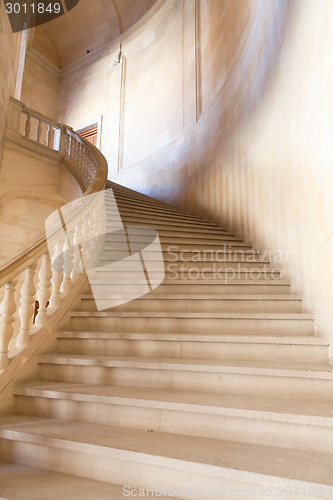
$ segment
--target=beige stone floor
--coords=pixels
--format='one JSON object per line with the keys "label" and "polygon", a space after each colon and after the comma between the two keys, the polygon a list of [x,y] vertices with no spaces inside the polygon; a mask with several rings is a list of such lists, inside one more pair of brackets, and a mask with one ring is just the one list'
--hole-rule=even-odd
{"label": "beige stone floor", "polygon": [[114,500],[126,498],[123,494],[123,488],[119,486],[64,474],[32,468],[25,466],[0,462],[0,500],[4,499],[9,500],[59,500],[63,499],[70,500]]}

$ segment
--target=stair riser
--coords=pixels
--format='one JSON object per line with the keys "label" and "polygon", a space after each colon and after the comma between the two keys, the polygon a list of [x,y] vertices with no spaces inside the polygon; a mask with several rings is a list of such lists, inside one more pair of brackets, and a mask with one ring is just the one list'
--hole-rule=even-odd
{"label": "stair riser", "polygon": [[[124,198],[116,195],[115,198],[118,207],[131,210],[133,214],[137,210],[143,210],[143,209],[151,211],[153,210],[162,212],[163,213],[172,213],[184,215],[190,217],[197,218],[200,220],[206,220],[185,212],[176,207],[168,205],[163,205],[159,203],[152,202],[148,202],[143,200],[139,200],[129,197]],[[113,201],[106,199],[105,204],[109,207],[113,207],[114,205]]]}
{"label": "stair riser", "polygon": [[178,227],[183,225],[187,227],[200,228],[209,228],[216,229],[227,232],[225,228],[216,225],[212,225],[208,222],[188,216],[179,214],[163,214],[163,212],[158,213],[150,211],[137,211],[134,216],[132,211],[121,208],[120,210],[108,210],[108,216],[111,220],[116,219],[120,211],[122,219],[127,222],[133,222],[135,226],[136,218],[148,225],[151,224],[176,224]]}
{"label": "stair riser", "polygon": [[[169,246],[167,250],[162,250],[163,259],[165,262],[203,264],[209,263],[224,264],[247,264],[251,267],[258,267],[259,265],[270,266],[269,261],[265,258],[261,258],[259,252],[252,250],[225,250],[222,246],[222,250],[213,251],[201,249],[199,250],[181,251],[177,245]],[[110,237],[100,257],[105,258],[113,257],[119,259],[128,257],[128,250],[127,239],[125,244],[116,246],[112,242]],[[147,260],[151,261],[160,260],[161,252],[155,249],[143,248]]]}
{"label": "stair riser", "polygon": [[[165,271],[162,265],[157,271],[153,269],[149,269],[149,276],[150,280],[160,282],[161,278],[169,280],[190,280],[194,281],[199,279],[204,280],[228,281],[235,280],[247,280],[251,281],[264,280],[277,280],[281,279],[280,271],[275,271],[263,269],[258,269],[254,271],[250,270],[241,270],[225,269],[218,267],[215,271],[201,270],[194,267],[188,270],[184,269],[180,269],[175,266],[166,266]],[[142,282],[142,271],[127,270],[127,263],[117,263],[118,270],[108,271],[107,265],[97,268],[90,278],[107,283],[118,283],[123,281],[138,284]],[[136,262],[136,269],[142,269],[141,263]],[[126,267],[126,270],[121,269]]]}
{"label": "stair riser", "polygon": [[[278,281],[272,279],[270,283],[257,285],[257,282],[247,284],[239,284],[235,281],[231,284],[208,282],[208,279],[206,284],[198,284],[195,280],[184,282],[184,284],[174,283],[170,280],[165,282],[155,289],[150,296],[166,294],[176,294],[203,295],[208,294],[219,295],[235,295],[239,294],[244,295],[281,295],[290,294],[290,285],[280,285]],[[133,285],[120,284],[114,293],[125,294],[130,293],[133,289]],[[95,285],[99,296],[108,295],[110,292],[110,285]],[[87,281],[82,292],[87,293],[92,292],[89,284]],[[142,287],[142,294],[147,293],[146,287]]]}
{"label": "stair riser", "polygon": [[[232,272],[247,272],[257,277],[259,269],[261,272],[268,271],[273,267],[266,262],[258,262],[254,263],[250,261],[248,262],[197,262],[189,260],[187,261],[179,259],[175,260],[172,256],[167,254],[162,256],[166,271],[174,272],[176,270],[200,270],[201,273],[217,272],[220,270],[223,272],[227,271]],[[105,250],[100,259],[100,265],[107,265],[112,260],[121,260],[128,257],[128,253],[109,250]],[[150,254],[149,252],[144,252],[144,256],[146,264],[150,269],[156,267],[161,261],[161,253]],[[135,263],[129,260],[126,264],[126,270],[136,269]],[[274,274],[278,275],[277,269]]]}
{"label": "stair riser", "polygon": [[117,211],[114,210],[114,205],[112,204],[106,203],[106,207],[110,216],[118,212],[122,215],[131,214],[135,213],[135,215],[140,216],[145,215],[157,219],[161,218],[167,220],[172,219],[184,221],[187,221],[189,224],[194,223],[205,225],[205,226],[210,225],[210,221],[206,220],[180,212],[170,210],[166,210],[155,207],[149,207],[137,205],[126,205],[122,203],[117,203]]}
{"label": "stair riser", "polygon": [[[195,216],[175,209],[166,208],[155,205],[149,205],[141,204],[140,202],[136,203],[125,203],[117,200],[117,208],[121,214],[125,213],[129,213],[137,215],[146,214],[150,216],[154,215],[154,217],[162,216],[163,217],[172,217],[184,219],[190,221],[197,222],[206,224],[210,224],[210,221]],[[105,205],[109,213],[112,213],[114,210],[114,203],[106,202]]]}
{"label": "stair riser", "polygon": [[[275,500],[280,499],[281,488],[290,488],[301,489],[301,482],[265,476],[261,477],[250,472],[242,471],[235,471],[231,476],[229,469],[217,469],[194,463],[189,464],[180,460],[165,460],[162,467],[160,464],[154,465],[150,456],[146,457],[134,453],[126,454],[120,453],[113,457],[107,456],[98,448],[88,447],[74,451],[45,445],[38,445],[15,440],[13,436],[9,439],[2,438],[0,442],[0,456],[5,460],[40,468],[121,485],[131,485],[131,488],[158,488],[163,494],[163,488],[170,491],[173,498],[177,492],[180,498],[190,498],[194,500],[202,500],[202,490],[221,492],[222,497],[228,500],[232,500],[235,496],[230,496],[224,492],[247,492],[248,496],[261,498],[263,491],[268,491],[270,499]],[[307,500],[320,497],[306,495],[301,498]]]}
{"label": "stair riser", "polygon": [[[130,210],[133,212],[143,210],[161,212],[163,213],[178,214],[194,218],[201,220],[206,220],[191,214],[189,214],[177,208],[172,206],[162,205],[158,203],[150,202],[146,202],[142,200],[136,200],[132,198],[124,198],[116,196],[115,198],[117,203],[118,207]],[[112,208],[114,205],[112,201],[106,200],[105,205]]]}
{"label": "stair riser", "polygon": [[[182,300],[173,299],[159,300],[155,300],[152,298],[149,300],[135,300],[114,308],[115,311],[142,312],[222,312],[247,312],[258,313],[262,312],[271,313],[277,312],[286,313],[293,313],[302,312],[302,302],[300,301],[249,300],[199,300]],[[82,299],[81,306],[82,311],[96,311],[96,306],[95,299]]]}
{"label": "stair riser", "polygon": [[319,379],[302,378],[275,376],[262,374],[258,375],[231,373],[215,373],[167,370],[159,369],[118,367],[89,366],[50,364],[42,363],[40,369],[42,380],[59,381],[77,383],[110,385],[130,387],[144,387],[174,390],[182,390],[261,397],[276,398],[292,398],[317,401],[333,401],[333,382]]}
{"label": "stair riser", "polygon": [[47,418],[54,418],[67,421],[76,421],[115,426],[127,427],[158,432],[163,432],[240,442],[251,444],[269,446],[275,446],[277,441],[282,448],[333,453],[333,433],[331,427],[308,425],[302,425],[283,421],[283,416],[274,421],[268,417],[253,416],[241,417],[197,412],[193,409],[182,411],[159,408],[153,408],[138,406],[130,406],[118,404],[109,404],[73,401],[68,399],[53,399],[36,397],[16,396],[16,408],[19,413]]}
{"label": "stair riser", "polygon": [[184,252],[182,251],[191,252],[202,252],[205,250],[217,252],[227,252],[238,251],[238,253],[242,252],[246,252],[252,250],[252,246],[246,243],[242,244],[232,243],[227,241],[219,240],[219,242],[213,241],[212,240],[204,242],[195,241],[191,242],[182,240],[178,242],[173,239],[169,238],[169,242],[161,239],[161,246],[163,251],[169,252]]}
{"label": "stair riser", "polygon": [[258,361],[287,362],[328,363],[328,349],[324,346],[314,346],[266,344],[230,343],[198,342],[186,341],[120,340],[68,339],[58,339],[57,344],[59,353],[70,354],[79,354],[90,355],[99,354],[117,356],[169,357],[191,359],[218,359],[232,361],[249,360]]}
{"label": "stair riser", "polygon": [[270,334],[281,335],[285,334],[294,335],[312,335],[314,331],[313,321],[309,320],[249,319],[227,318],[229,319],[217,318],[172,318],[168,317],[158,318],[142,318],[138,316],[136,317],[72,317],[71,324],[72,329],[77,330],[109,331],[130,332],[142,332],[157,331],[161,333],[183,332],[188,333],[228,333],[251,334]]}
{"label": "stair riser", "polygon": [[187,214],[187,212],[183,211],[177,206],[161,202],[162,201],[152,198],[139,198],[131,193],[128,194],[115,190],[113,192],[116,200],[118,204],[122,204],[126,205],[128,204],[132,206],[134,205],[140,207],[145,206],[149,208],[155,207],[164,211],[169,210],[177,212],[184,213],[188,215],[193,215],[191,214]]}
{"label": "stair riser", "polygon": [[[216,238],[202,238],[197,236],[193,237],[188,236],[179,236],[175,235],[165,236],[159,234],[159,236],[162,246],[168,248],[169,246],[176,245],[180,248],[187,248],[187,246],[196,248],[196,245],[200,246],[204,246],[208,248],[215,246],[220,249],[226,247],[226,249],[251,249],[251,245],[236,239],[226,237]],[[145,233],[141,234],[136,231],[136,234],[130,236],[130,241],[142,244],[142,248],[151,243],[152,241],[152,234],[147,234]],[[112,230],[105,238],[105,242],[119,242],[119,245],[124,243],[124,234],[112,234]]]}
{"label": "stair riser", "polygon": [[[182,240],[193,239],[197,239],[201,241],[207,238],[210,240],[214,240],[218,241],[223,240],[239,242],[242,242],[242,238],[240,238],[225,232],[218,233],[214,233],[210,231],[206,233],[199,229],[197,231],[193,231],[189,230],[185,231],[181,229],[178,231],[172,228],[168,229],[164,227],[157,229],[156,224],[151,224],[147,228],[148,224],[140,226],[123,223],[126,225],[124,226],[135,227],[135,234],[142,236],[151,236],[151,229],[158,230],[159,237],[162,239],[174,238],[179,238]],[[110,220],[106,226],[108,237],[111,239],[112,232],[116,230],[118,224],[115,226]]]}
{"label": "stair riser", "polygon": [[[227,235],[232,236],[235,234],[222,228],[194,223],[186,223],[166,221],[147,216],[137,217],[129,215],[122,216],[122,219],[125,226],[145,226],[145,225],[154,227],[157,231],[171,231],[183,234],[192,233],[197,233],[211,235],[218,235],[222,237]],[[116,220],[116,215],[112,219],[111,215],[108,219],[109,221]]]}

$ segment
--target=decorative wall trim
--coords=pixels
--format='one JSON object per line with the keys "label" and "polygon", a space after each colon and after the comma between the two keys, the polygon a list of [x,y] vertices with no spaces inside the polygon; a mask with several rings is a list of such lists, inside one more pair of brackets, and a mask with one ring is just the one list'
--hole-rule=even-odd
{"label": "decorative wall trim", "polygon": [[202,75],[201,52],[201,0],[195,0],[195,60],[196,86],[196,121],[198,121],[202,113]]}
{"label": "decorative wall trim", "polygon": [[118,156],[117,169],[117,173],[119,173],[122,167],[122,162],[123,128],[123,124],[125,101],[125,90],[126,68],[127,61],[126,56],[122,55],[121,60],[121,65],[120,88],[120,92],[119,101],[120,105],[119,112],[119,125],[118,148]]}
{"label": "decorative wall trim", "polygon": [[[117,169],[118,175],[124,167],[123,149],[124,139],[124,117],[126,102],[126,85],[128,57],[144,43],[142,41],[138,44],[129,48],[124,43],[125,47],[127,58],[122,51],[120,67],[121,75],[120,75],[119,124],[118,152]],[[180,130],[179,135],[172,140],[158,151],[158,154],[168,149],[173,144],[183,136],[185,127],[185,96],[184,65],[185,58],[184,51],[184,44],[183,42],[180,51],[182,74],[182,107],[180,113]],[[179,0],[174,0],[175,4],[174,7],[163,21],[154,31],[155,34],[164,24],[168,23],[173,16],[177,16],[177,13],[180,12],[182,19],[182,40],[184,40],[184,4]],[[137,165],[150,159],[155,153],[152,154],[142,159],[134,165]],[[131,168],[133,164],[126,166],[126,168]],[[144,39],[147,41],[149,37]]]}
{"label": "decorative wall trim", "polygon": [[42,70],[49,74],[51,74],[59,80],[61,71],[57,66],[50,61],[35,49],[33,47],[29,47],[26,52],[26,58],[30,59],[30,60],[38,66]]}

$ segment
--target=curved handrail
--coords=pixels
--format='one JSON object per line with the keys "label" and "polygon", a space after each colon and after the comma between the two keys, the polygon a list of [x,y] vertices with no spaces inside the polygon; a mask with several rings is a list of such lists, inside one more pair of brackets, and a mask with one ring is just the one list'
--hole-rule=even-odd
{"label": "curved handrail", "polygon": [[[60,298],[68,293],[72,285],[74,277],[68,264],[64,264],[62,273],[51,269],[47,238],[43,236],[22,252],[7,265],[0,268],[0,289],[4,289],[4,296],[0,309],[0,373],[8,366],[9,361],[8,356],[9,344],[14,341],[15,347],[24,347],[30,342],[31,327],[34,322],[39,326],[44,326],[48,309],[55,311],[59,306]],[[45,116],[27,107],[21,102],[11,97],[10,113],[6,135],[13,141],[25,146],[41,147],[58,155],[59,162],[65,167],[78,182],[84,197],[104,190],[108,172],[107,163],[103,155],[97,148],[74,132],[72,128],[64,124],[56,123]],[[75,266],[80,266],[80,255],[70,254],[67,248],[66,259]],[[16,289],[20,278],[22,283],[20,289],[20,302]],[[36,300],[38,300],[39,309],[35,319],[34,315]],[[59,227],[53,235],[58,235]]]}
{"label": "curved handrail", "polygon": [[[95,175],[83,194],[85,196],[95,193],[104,189],[107,178],[108,168],[106,160],[102,154],[95,146],[76,134],[71,127],[49,120],[49,124],[57,130],[61,131],[58,153],[61,161],[65,162],[68,170],[77,178],[77,172],[74,167],[75,163],[73,160],[75,146],[74,142],[68,144],[67,137],[75,138],[78,144],[84,145],[96,160],[96,170]],[[18,274],[23,272],[27,267],[46,252],[48,248],[46,238],[47,237],[43,236],[20,254],[11,262],[0,268],[0,289],[9,281]],[[28,117],[39,119],[47,124],[47,117],[24,106],[23,104],[22,111]],[[11,102],[16,105],[21,103],[12,97]],[[24,138],[30,140],[26,135]]]}

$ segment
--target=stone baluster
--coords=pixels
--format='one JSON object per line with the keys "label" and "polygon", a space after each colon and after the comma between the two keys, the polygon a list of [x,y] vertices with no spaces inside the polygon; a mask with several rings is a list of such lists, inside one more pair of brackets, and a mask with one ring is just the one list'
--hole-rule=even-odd
{"label": "stone baluster", "polygon": [[80,223],[76,225],[74,236],[74,264],[72,272],[72,280],[76,278],[78,274],[82,274],[83,270],[81,259],[81,251],[80,251],[82,240],[82,232],[81,223]]}
{"label": "stone baluster", "polygon": [[31,116],[28,112],[26,115],[27,117],[25,127],[25,138],[29,139],[30,138],[31,124]]}
{"label": "stone baluster", "polygon": [[70,139],[70,135],[64,131],[65,141],[65,153],[69,158],[70,156],[70,150],[71,144]]}
{"label": "stone baluster", "polygon": [[52,125],[50,124],[48,124],[47,134],[46,139],[46,144],[48,148],[53,149],[54,139],[54,129]]}
{"label": "stone baluster", "polygon": [[75,144],[73,136],[71,134],[70,139],[70,158],[73,159],[74,157],[74,152]]}
{"label": "stone baluster", "polygon": [[70,291],[72,286],[71,279],[71,274],[73,267],[73,249],[70,243],[70,238],[71,237],[67,236],[66,241],[64,245],[64,275],[62,284],[61,289],[62,294],[66,294]]}
{"label": "stone baluster", "polygon": [[87,170],[88,166],[86,152],[84,148],[84,154],[83,161],[81,166],[81,170],[82,170],[86,178],[87,176]]}
{"label": "stone baluster", "polygon": [[74,150],[74,161],[77,162],[78,162],[79,156],[79,143],[75,137],[74,145],[75,143]]}
{"label": "stone baluster", "polygon": [[89,229],[90,251],[90,255],[91,263],[90,265],[95,265],[98,255],[97,256],[98,248],[98,241],[97,237],[98,231],[96,216],[97,211],[96,208],[96,203],[95,205],[91,210],[89,213],[88,219]]}
{"label": "stone baluster", "polygon": [[75,139],[72,135],[71,137],[72,148],[71,151],[71,156],[72,160],[76,160],[75,159],[76,142]]}
{"label": "stone baluster", "polygon": [[8,354],[8,346],[14,331],[12,324],[15,320],[14,315],[16,311],[16,305],[14,297],[15,291],[16,286],[19,278],[15,278],[5,285],[5,293],[4,298],[1,304],[0,311],[1,316],[0,323],[0,372],[7,368],[9,363]]}
{"label": "stone baluster", "polygon": [[37,119],[36,136],[36,141],[39,145],[41,138],[42,128],[42,124],[43,122],[41,120]]}
{"label": "stone baluster", "polygon": [[20,324],[20,328],[19,333],[16,340],[16,345],[19,347],[24,347],[29,343],[30,339],[30,329],[32,325],[35,307],[35,300],[34,296],[36,291],[34,283],[34,279],[37,263],[35,263],[26,269],[25,274],[25,279],[21,289],[21,296],[19,312]]}
{"label": "stone baluster", "polygon": [[89,238],[90,233],[89,218],[89,213],[85,212],[82,225],[82,251],[84,260],[85,268],[88,269],[90,268],[91,260],[91,242]]}
{"label": "stone baluster", "polygon": [[39,307],[35,322],[36,326],[43,326],[47,320],[47,308],[51,293],[50,289],[51,287],[51,278],[52,276],[49,253],[43,255],[42,260],[42,265],[38,276],[39,278],[39,283],[37,295],[37,299],[39,303]]}
{"label": "stone baluster", "polygon": [[51,281],[52,285],[52,290],[49,307],[50,310],[56,310],[59,306],[61,302],[61,297],[60,292],[63,279],[63,268],[64,262],[62,245],[58,242],[55,249],[55,255],[52,257],[54,262],[56,258],[56,270],[53,266],[52,273],[52,277]]}
{"label": "stone baluster", "polygon": [[79,145],[79,156],[78,160],[80,167],[81,168],[83,161],[83,146],[81,142]]}

